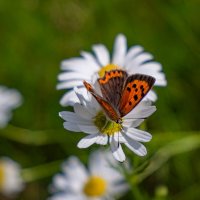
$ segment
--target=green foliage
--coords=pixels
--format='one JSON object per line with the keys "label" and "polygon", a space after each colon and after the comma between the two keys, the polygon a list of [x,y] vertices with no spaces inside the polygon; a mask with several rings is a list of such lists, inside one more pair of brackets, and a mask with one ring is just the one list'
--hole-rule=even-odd
{"label": "green foliage", "polygon": [[0,154],[9,156],[20,163],[24,169],[23,176],[29,182],[25,191],[17,199],[39,200],[48,197],[47,188],[51,180],[51,176],[59,170],[59,164],[70,155],[78,155],[82,161],[86,162],[89,152],[92,148],[85,150],[78,149],[76,145],[83,134],[75,135],[64,130],[62,126],[62,121],[58,116],[58,112],[64,110],[58,103],[64,91],[56,91],[57,77],[61,60],[66,58],[79,56],[80,50],[91,50],[91,46],[95,43],[104,43],[111,50],[116,33],[124,33],[127,37],[129,46],[139,44],[154,55],[156,60],[162,63],[169,85],[165,88],[155,88],[159,98],[156,103],[157,111],[147,122],[148,131],[153,134],[153,140],[148,144],[149,158],[140,158],[127,151],[133,162],[133,170],[129,180],[132,185],[132,191],[126,195],[125,199],[149,199],[162,200],[167,199],[196,200],[200,197],[199,186],[200,170],[199,152],[198,148],[200,144],[199,132],[193,132],[199,130],[200,72],[200,50],[199,43],[200,39],[199,16],[200,2],[195,0],[170,0],[166,1],[156,0],[143,0],[139,1],[133,0],[87,1],[53,0],[46,1],[36,0],[22,0],[18,1],[0,0],[0,7],[0,84],[17,89],[22,93],[24,100],[23,105],[15,111],[13,119],[8,127],[0,132]]}

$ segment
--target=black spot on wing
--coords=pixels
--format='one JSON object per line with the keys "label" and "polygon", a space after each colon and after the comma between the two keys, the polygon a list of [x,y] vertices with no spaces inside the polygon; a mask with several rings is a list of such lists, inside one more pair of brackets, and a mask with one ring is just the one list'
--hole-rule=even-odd
{"label": "black spot on wing", "polygon": [[136,88],[136,84],[133,84],[132,87],[135,88]]}
{"label": "black spot on wing", "polygon": [[131,92],[131,88],[129,87],[127,87],[127,91],[130,92]]}
{"label": "black spot on wing", "polygon": [[134,100],[137,101],[138,100],[138,96],[136,95],[134,95]]}

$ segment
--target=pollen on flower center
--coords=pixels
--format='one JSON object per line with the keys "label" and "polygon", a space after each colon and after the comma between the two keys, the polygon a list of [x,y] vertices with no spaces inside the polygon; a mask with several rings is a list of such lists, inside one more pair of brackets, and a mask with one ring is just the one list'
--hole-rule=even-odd
{"label": "pollen on flower center", "polygon": [[103,111],[99,111],[101,112],[98,112],[96,116],[94,118],[94,123],[98,129],[99,129],[101,133],[109,135],[109,136],[114,134],[120,131],[121,131],[122,127],[122,125],[113,121],[108,120],[106,116]]}
{"label": "pollen on flower center", "polygon": [[0,190],[2,188],[4,180],[4,167],[3,163],[0,162]]}
{"label": "pollen on flower center", "polygon": [[101,70],[99,70],[98,74],[100,75],[98,76],[102,78],[104,75],[106,71],[108,71],[116,69],[120,69],[120,67],[114,64],[109,64],[101,68]]}
{"label": "pollen on flower center", "polygon": [[107,185],[106,180],[101,177],[97,176],[91,176],[84,186],[83,189],[83,191],[87,196],[92,197],[98,197],[104,195],[104,194],[106,191],[106,189]]}

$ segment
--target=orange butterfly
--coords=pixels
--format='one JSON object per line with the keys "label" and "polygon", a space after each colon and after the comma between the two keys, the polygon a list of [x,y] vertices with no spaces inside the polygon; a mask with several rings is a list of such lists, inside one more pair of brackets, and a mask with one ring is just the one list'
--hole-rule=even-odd
{"label": "orange butterfly", "polygon": [[95,92],[94,88],[90,84],[85,81],[83,82],[86,88],[93,96],[101,106],[104,110],[109,118],[117,123],[122,123],[122,118],[126,115],[140,102],[153,86],[155,82],[155,78],[147,75],[140,74],[136,74],[128,76],[126,72],[122,70],[112,70],[105,73],[104,77],[97,79],[102,93],[102,97]]}

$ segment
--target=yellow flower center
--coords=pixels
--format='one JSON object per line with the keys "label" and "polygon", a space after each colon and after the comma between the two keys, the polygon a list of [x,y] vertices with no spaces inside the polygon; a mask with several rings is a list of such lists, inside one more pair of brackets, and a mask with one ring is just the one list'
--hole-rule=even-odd
{"label": "yellow flower center", "polygon": [[3,186],[4,178],[4,166],[2,162],[0,160],[0,191]]}
{"label": "yellow flower center", "polygon": [[91,176],[84,186],[83,191],[87,196],[92,197],[98,197],[104,195],[106,191],[107,184],[105,180],[105,179],[102,178],[97,176]]}
{"label": "yellow flower center", "polygon": [[98,112],[97,114],[94,118],[94,123],[97,128],[98,128],[101,133],[105,134],[110,136],[115,134],[116,133],[121,131],[122,129],[122,125],[113,121],[108,120],[106,116],[103,111]]}
{"label": "yellow flower center", "polygon": [[102,78],[104,75],[106,71],[110,71],[116,69],[120,69],[120,67],[116,65],[112,64],[109,64],[101,68],[101,71],[100,69],[98,73],[100,78]]}

